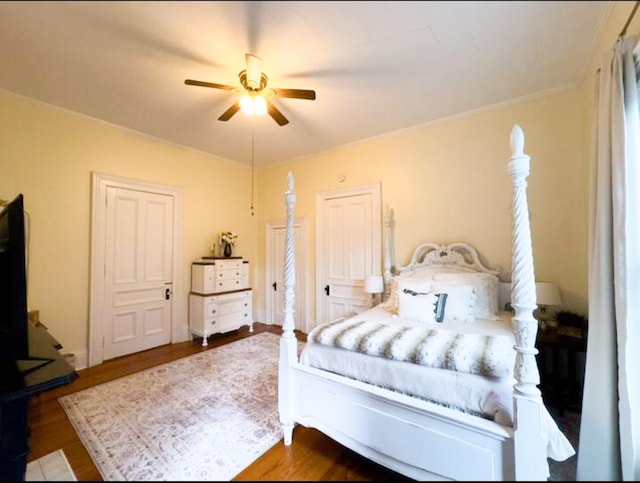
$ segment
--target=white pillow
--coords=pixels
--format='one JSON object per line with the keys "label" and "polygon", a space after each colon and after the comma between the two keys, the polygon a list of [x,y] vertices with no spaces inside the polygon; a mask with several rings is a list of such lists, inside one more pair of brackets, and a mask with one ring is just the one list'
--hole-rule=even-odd
{"label": "white pillow", "polygon": [[407,289],[417,292],[430,292],[430,285],[429,281],[408,279],[402,276],[397,276],[392,279],[390,290],[390,295],[388,300],[384,303],[384,307],[390,312],[394,314],[398,314],[399,307],[398,296],[398,292]]}
{"label": "white pillow", "polygon": [[439,273],[434,276],[434,282],[445,282],[460,285],[471,285],[476,295],[476,299],[473,310],[473,314],[476,319],[496,319],[498,315],[498,303],[499,281],[497,276],[486,273]]}
{"label": "white pillow", "polygon": [[446,293],[448,296],[446,301],[445,320],[458,320],[468,322],[475,320],[474,311],[476,295],[471,285],[458,285],[454,283],[442,282],[433,282],[431,285],[431,291],[435,293]]}
{"label": "white pillow", "polygon": [[398,310],[400,318],[415,321],[426,323],[435,323],[443,321],[447,298],[447,294],[435,294],[430,292],[424,293],[415,292],[408,289],[397,291],[399,306]]}

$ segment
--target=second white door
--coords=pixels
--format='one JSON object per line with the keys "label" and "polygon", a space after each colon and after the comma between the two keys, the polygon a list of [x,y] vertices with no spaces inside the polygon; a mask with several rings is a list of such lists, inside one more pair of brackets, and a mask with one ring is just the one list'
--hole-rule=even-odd
{"label": "second white door", "polygon": [[[267,323],[282,325],[284,318],[284,263],[286,224],[282,222],[269,222],[267,226],[266,240],[267,270],[266,276],[267,284]],[[295,329],[307,333],[309,326],[313,325],[309,320],[307,315],[306,284],[305,274],[309,271],[304,268],[307,260],[306,247],[306,226],[304,221],[295,220],[294,225],[294,240],[296,255],[296,276],[294,306],[294,317]]]}
{"label": "second white door", "polygon": [[379,275],[381,271],[381,248],[382,238],[381,215],[381,194],[380,183],[318,193],[316,214],[317,220],[317,293],[318,323],[328,322],[369,308],[371,295],[364,292],[364,281],[367,275]]}

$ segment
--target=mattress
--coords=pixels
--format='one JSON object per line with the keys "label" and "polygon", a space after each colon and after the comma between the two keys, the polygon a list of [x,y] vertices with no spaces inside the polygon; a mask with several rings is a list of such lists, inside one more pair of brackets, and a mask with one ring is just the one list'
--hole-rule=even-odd
{"label": "mattress", "polygon": [[[512,376],[500,378],[493,378],[423,366],[409,362],[396,361],[364,354],[326,345],[308,342],[301,353],[300,362],[304,364],[433,402],[510,426],[513,424],[512,393],[515,380]],[[498,320],[477,320],[473,322],[449,321],[429,328],[468,333],[502,335],[513,338],[510,322],[510,314],[504,312]],[[355,316],[366,320],[385,324],[409,327],[418,327],[420,323],[404,320],[386,310],[382,304]]]}
{"label": "mattress", "polygon": [[[513,387],[516,382],[512,374],[505,377],[489,377],[420,365],[413,363],[373,356],[341,348],[308,341],[301,353],[299,361],[303,364],[425,400],[470,414],[488,419],[509,427],[513,427]],[[472,322],[448,321],[441,324],[433,324],[432,329],[489,335],[500,335],[509,337],[516,343],[511,327],[511,313],[504,312],[495,320],[476,320]],[[548,456],[561,462],[576,452],[544,407],[544,428],[548,442]],[[388,311],[381,304],[353,317],[393,325],[416,328],[420,323],[401,319]]]}

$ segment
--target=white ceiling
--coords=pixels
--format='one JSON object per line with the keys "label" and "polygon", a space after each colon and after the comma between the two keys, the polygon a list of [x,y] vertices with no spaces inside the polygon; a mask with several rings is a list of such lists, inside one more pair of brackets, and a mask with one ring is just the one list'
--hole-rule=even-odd
{"label": "white ceiling", "polygon": [[251,164],[252,119],[239,112],[226,123],[216,120],[239,96],[229,91],[184,85],[185,78],[239,86],[238,73],[245,68],[245,52],[261,56],[270,87],[316,90],[317,100],[275,99],[274,104],[291,122],[281,128],[268,115],[255,119],[255,167],[263,167],[491,105],[581,83],[600,28],[612,8],[609,1],[440,2],[388,1],[190,2],[186,1],[4,2],[0,3],[0,88],[230,160]]}

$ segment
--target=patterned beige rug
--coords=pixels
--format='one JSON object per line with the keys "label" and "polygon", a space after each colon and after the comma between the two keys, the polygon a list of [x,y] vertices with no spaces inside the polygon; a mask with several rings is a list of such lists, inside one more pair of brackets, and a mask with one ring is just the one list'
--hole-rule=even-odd
{"label": "patterned beige rug", "polygon": [[277,408],[277,366],[280,336],[270,333],[260,334],[240,340],[62,397],[58,399],[83,443],[92,457],[104,480],[135,480],[140,481],[163,480],[185,481],[230,480],[281,439]]}

